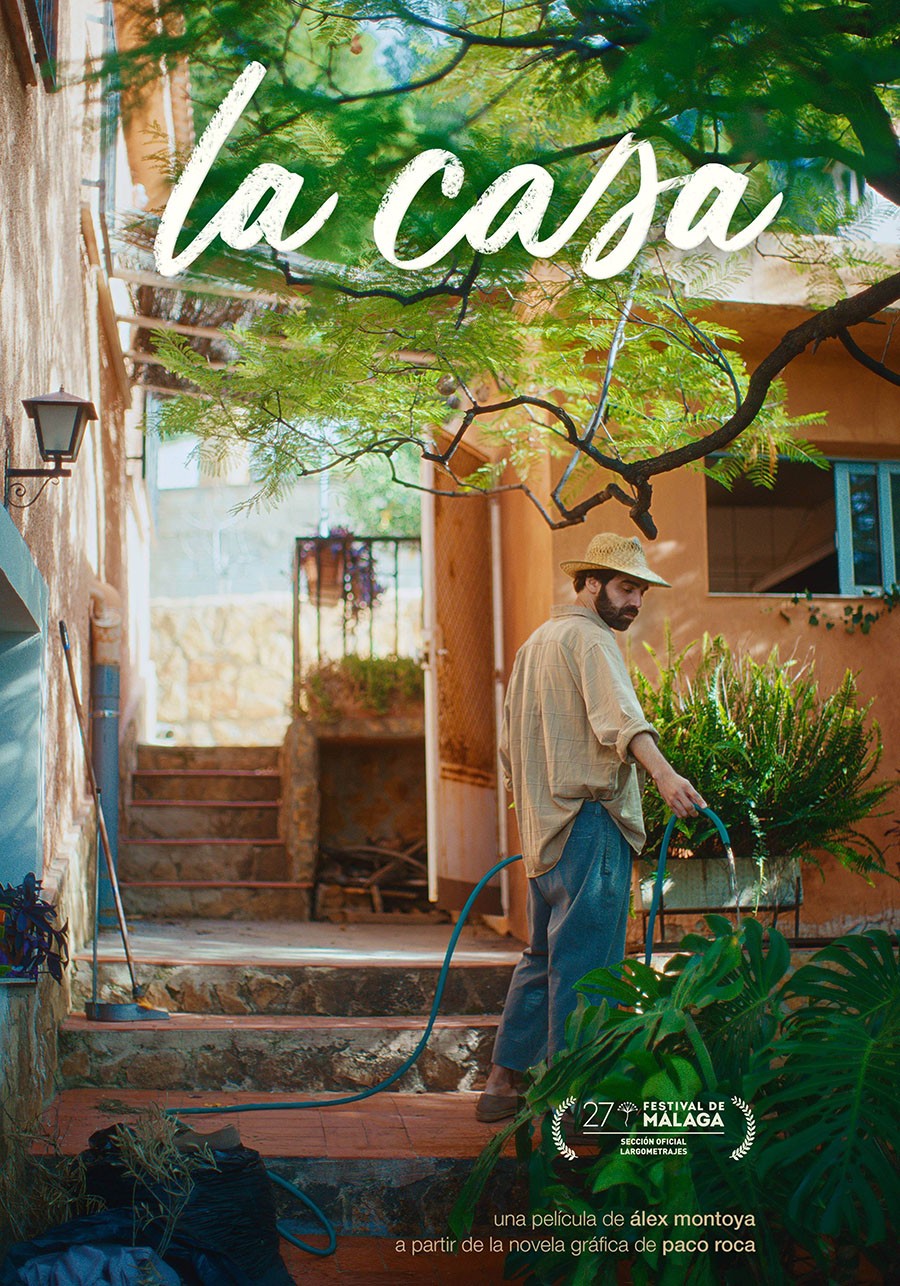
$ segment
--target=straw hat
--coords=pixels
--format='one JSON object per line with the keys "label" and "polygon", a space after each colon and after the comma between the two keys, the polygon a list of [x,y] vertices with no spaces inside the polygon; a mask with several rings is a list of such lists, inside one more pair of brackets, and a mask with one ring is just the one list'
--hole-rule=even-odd
{"label": "straw hat", "polygon": [[603,532],[593,537],[588,546],[584,560],[565,561],[560,564],[560,569],[571,578],[579,571],[610,570],[653,585],[670,587],[669,583],[649,569],[646,562],[643,547],[637,538],[622,537],[613,533]]}

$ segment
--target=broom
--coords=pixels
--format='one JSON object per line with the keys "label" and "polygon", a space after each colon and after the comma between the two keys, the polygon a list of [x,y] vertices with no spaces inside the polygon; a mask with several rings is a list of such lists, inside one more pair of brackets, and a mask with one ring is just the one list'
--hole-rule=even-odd
{"label": "broom", "polygon": [[[168,1011],[152,1008],[146,1000],[146,986],[140,986],[137,982],[116,870],[100,798],[100,793],[89,751],[86,724],[78,690],[67,629],[63,621],[58,622],[77,718],[90,786],[96,809],[99,837],[113,894],[117,918],[130,977],[133,1003],[102,1003],[95,1000],[86,1003],[85,1014],[87,1020],[105,1022],[126,1022],[169,1018]],[[96,997],[96,943],[98,928],[95,915],[94,992]]]}

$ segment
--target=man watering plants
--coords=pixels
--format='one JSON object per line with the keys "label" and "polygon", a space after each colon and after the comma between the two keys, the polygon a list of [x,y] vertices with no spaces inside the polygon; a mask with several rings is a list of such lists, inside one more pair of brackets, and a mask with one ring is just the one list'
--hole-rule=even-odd
{"label": "man watering plants", "polygon": [[575,603],[554,608],[550,619],[537,629],[517,653],[507,691],[500,754],[508,789],[512,788],[528,884],[529,943],[513,974],[494,1048],[492,1069],[475,1111],[479,1121],[495,1122],[515,1114],[520,1073],[565,1046],[564,1023],[578,1002],[574,984],[592,969],[619,963],[624,955],[633,855],[640,852],[646,840],[640,796],[646,773],[652,777],[667,807],[680,818],[693,816],[707,804],[689,780],[679,775],[658,749],[656,733],[643,714],[613,632],[627,630],[637,616],[648,588],[669,584],[649,568],[639,540],[602,532],[590,541],[584,560],[562,562],[561,569],[574,580]]}

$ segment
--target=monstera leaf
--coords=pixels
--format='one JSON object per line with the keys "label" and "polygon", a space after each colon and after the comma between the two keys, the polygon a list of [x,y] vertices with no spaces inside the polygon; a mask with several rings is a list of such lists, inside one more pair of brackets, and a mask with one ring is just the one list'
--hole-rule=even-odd
{"label": "monstera leaf", "polygon": [[787,1218],[796,1227],[805,1226],[826,1237],[848,1234],[856,1244],[871,1245],[887,1240],[887,1211],[900,1209],[900,1180],[897,1167],[896,1089],[900,1079],[900,968],[889,936],[879,930],[842,939],[815,955],[813,962],[797,971],[786,992],[788,999],[799,1005],[785,1021],[778,1048],[781,1061],[755,1101],[760,1120],[759,1178],[785,1188]]}
{"label": "monstera leaf", "polygon": [[[707,917],[712,936],[690,935],[662,973],[634,961],[587,975],[579,990],[603,994],[619,1007],[581,1003],[567,1026],[568,1048],[530,1073],[524,1111],[495,1137],[479,1159],[454,1209],[452,1225],[457,1237],[470,1227],[485,1181],[509,1138],[516,1133],[520,1158],[527,1161],[533,1209],[580,1210],[585,1201],[599,1218],[607,1210],[650,1209],[665,1212],[738,1212],[753,1216],[757,1255],[743,1263],[707,1254],[630,1255],[626,1266],[635,1285],[678,1286],[722,1281],[786,1286],[797,1281],[798,1255],[812,1257],[817,1280],[853,1281],[863,1256],[889,1280],[898,1280],[887,1213],[900,1207],[895,1099],[900,1073],[900,972],[891,938],[878,931],[841,938],[789,977],[790,953],[782,936],[747,919],[737,932],[723,917]],[[751,1104],[757,1134],[751,1152],[737,1161],[711,1136],[695,1136],[687,1158],[622,1155],[614,1143],[574,1162],[561,1162],[548,1136],[555,1108],[588,1098],[611,1103],[690,1100],[715,1090],[716,1096]],[[508,1267],[530,1271],[533,1283],[572,1282],[562,1259],[523,1252]],[[576,1261],[585,1282],[612,1286],[624,1263],[586,1253]],[[543,1126],[534,1134],[531,1123],[543,1115]]]}
{"label": "monstera leaf", "polygon": [[[706,1004],[697,1016],[697,1023],[719,1073],[730,1080],[737,1080],[755,1063],[767,1058],[769,1046],[777,1036],[786,1008],[784,984],[790,970],[790,950],[784,937],[775,929],[764,930],[758,920],[746,919],[741,926],[740,939],[742,950],[737,972],[741,987],[728,996],[720,986],[715,1004]],[[707,916],[707,922],[716,933],[733,939],[734,930],[729,921],[720,916]],[[705,939],[690,934],[681,945],[699,947],[705,945]]]}

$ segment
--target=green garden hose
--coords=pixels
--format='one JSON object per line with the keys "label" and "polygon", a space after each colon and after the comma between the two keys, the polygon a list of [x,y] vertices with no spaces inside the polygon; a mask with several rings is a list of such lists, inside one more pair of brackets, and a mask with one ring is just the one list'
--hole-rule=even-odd
{"label": "green garden hose", "polygon": [[[471,909],[484,886],[504,868],[521,859],[521,855],[514,855],[495,864],[476,884],[463,907],[448,944],[439,975],[432,1007],[423,1033],[414,1050],[391,1075],[380,1082],[364,1090],[338,1096],[324,1101],[320,1099],[278,1102],[257,1102],[237,1105],[227,1108],[228,1114],[259,1111],[300,1110],[341,1105],[360,1101],[386,1090],[400,1079],[416,1062],[426,1046],[437,1017],[454,951]],[[295,1185],[269,1169],[270,1178],[306,1206],[320,1223],[328,1239],[327,1246],[317,1247],[303,1241],[279,1223],[278,1232],[290,1243],[314,1255],[329,1256],[336,1248],[336,1233],[334,1227],[318,1206]],[[660,902],[667,855],[677,817],[670,818],[663,837],[648,926],[645,961],[649,966],[655,922]],[[714,823],[723,839],[732,874],[735,867],[729,837],[722,822],[709,808],[700,809]],[[168,1114],[180,1117],[189,1115],[222,1114],[222,1107],[188,1107],[168,1109]]]}
{"label": "green garden hose", "polygon": [[[229,1113],[260,1111],[297,1110],[335,1106],[360,1101],[386,1090],[397,1081],[414,1065],[426,1046],[437,1017],[453,953],[467,918],[482,888],[503,868],[521,859],[521,855],[514,855],[495,864],[476,884],[463,907],[450,939],[438,979],[435,996],[425,1029],[414,1050],[392,1074],[380,1082],[364,1090],[325,1100],[304,1100],[273,1103],[263,1102],[236,1105],[227,1109]],[[315,1247],[301,1240],[280,1225],[278,1229],[281,1236],[294,1245],[314,1255],[325,1256],[332,1254],[336,1247],[336,1234],[333,1225],[313,1201],[294,1185],[269,1169],[270,1178],[304,1204],[321,1224],[328,1238],[327,1247]],[[167,1114],[179,1117],[190,1115],[222,1114],[222,1107],[200,1107],[169,1108]]]}
{"label": "green garden hose", "polygon": [[[655,924],[661,900],[667,857],[673,831],[678,819],[673,813],[669,819],[663,836],[649,915],[645,947],[644,964],[649,966],[651,961]],[[729,875],[730,889],[736,907],[737,900],[735,862],[729,834],[720,818],[708,806],[697,810],[711,820],[718,831],[724,846]]]}

